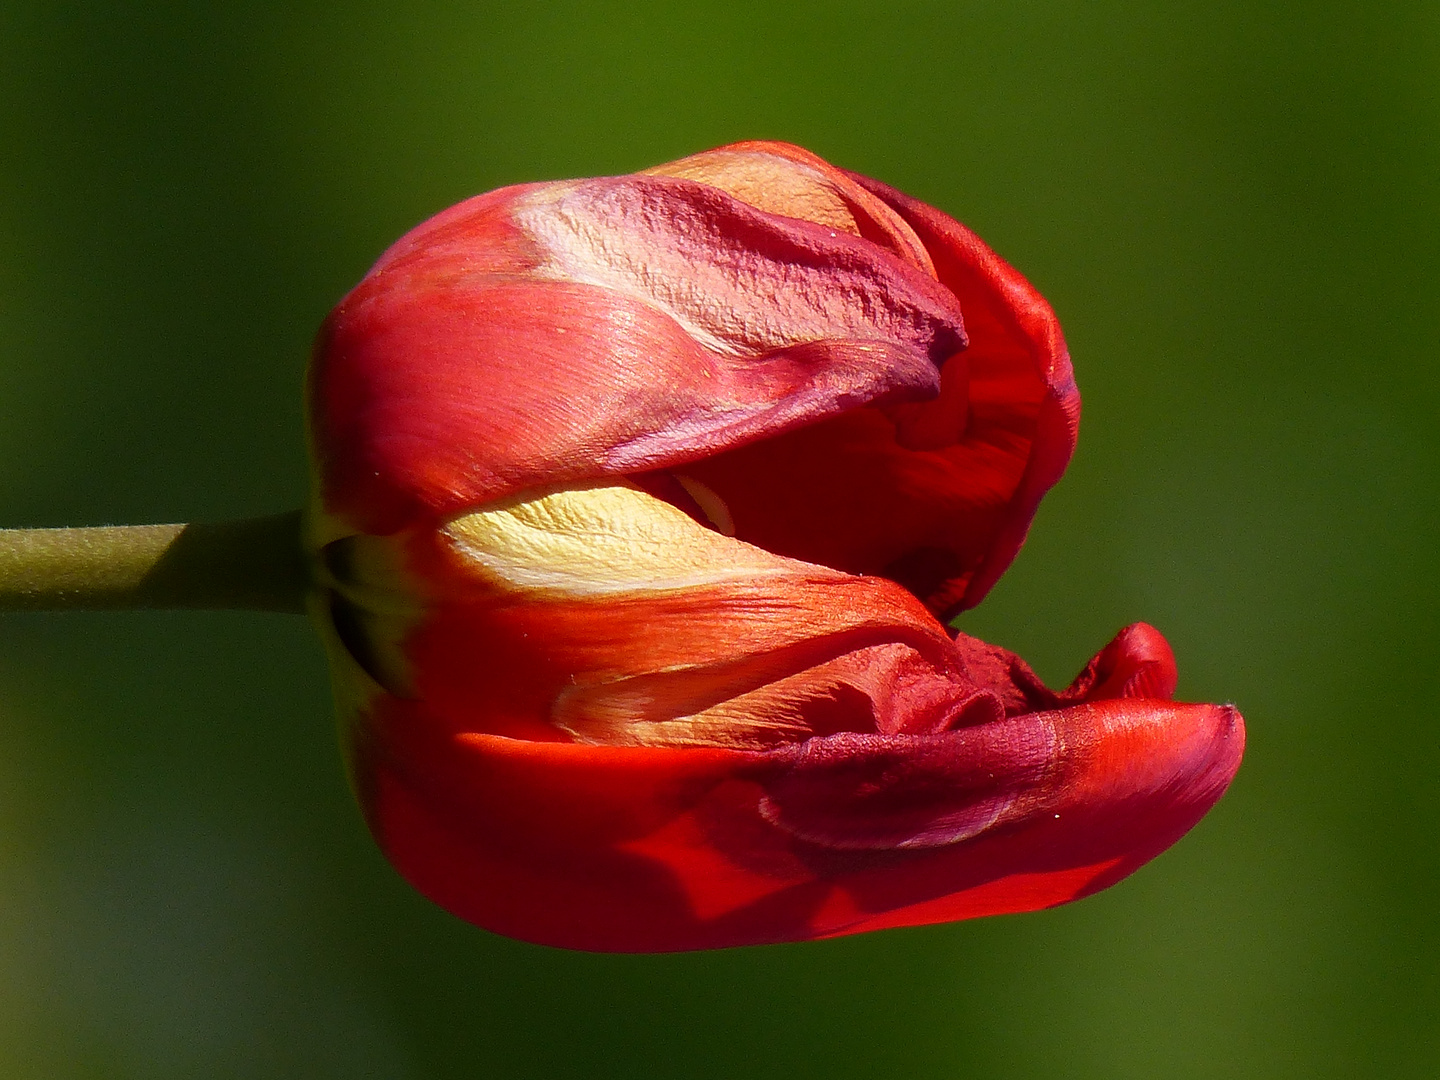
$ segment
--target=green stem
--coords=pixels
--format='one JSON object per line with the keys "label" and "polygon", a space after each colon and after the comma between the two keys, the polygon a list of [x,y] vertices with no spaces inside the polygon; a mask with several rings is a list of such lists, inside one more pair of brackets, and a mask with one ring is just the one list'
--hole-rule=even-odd
{"label": "green stem", "polygon": [[80,528],[0,530],[0,611],[131,609],[149,608],[236,609],[302,613],[310,574],[301,543],[301,513],[296,511],[276,516],[218,523]]}

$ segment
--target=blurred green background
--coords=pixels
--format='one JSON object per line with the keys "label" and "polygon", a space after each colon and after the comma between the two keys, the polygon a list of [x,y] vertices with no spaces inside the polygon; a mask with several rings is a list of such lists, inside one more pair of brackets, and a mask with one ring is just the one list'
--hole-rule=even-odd
{"label": "blurred green background", "polygon": [[288,509],[305,496],[299,388],[309,340],[325,312],[401,231],[462,197],[509,182],[631,170],[738,138],[786,138],[932,202],[972,225],[1049,296],[1065,324],[1086,406],[1079,451],[1013,570],[964,627],[1019,651],[1060,684],[1122,624],[1142,617],[1165,630],[1180,657],[1182,697],[1238,702],[1249,721],[1250,753],[1231,794],[1187,840],[1113,891],[1053,912],[804,945],[652,958],[571,954],[506,941],[460,923],[411,893],[371,846],[340,775],[322,655],[301,619],[241,614],[7,616],[0,620],[0,1076],[21,1077],[1416,1077],[1440,1076],[1440,737],[1437,733],[1440,500],[1440,10],[1433,2],[764,4],[97,3],[6,1],[0,27],[0,526],[214,519]]}

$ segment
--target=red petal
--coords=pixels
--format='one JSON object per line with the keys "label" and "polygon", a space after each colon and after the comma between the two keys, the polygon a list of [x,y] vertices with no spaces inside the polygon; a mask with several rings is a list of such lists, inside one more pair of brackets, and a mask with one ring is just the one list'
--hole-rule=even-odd
{"label": "red petal", "polygon": [[1017,553],[1042,495],[1061,476],[1074,448],[1080,405],[1062,336],[1052,310],[1027,282],[969,231],[940,212],[875,182],[850,174],[896,209],[928,248],[941,281],[958,297],[965,315],[969,346],[944,364],[941,395],[935,400],[859,410],[695,463],[685,470],[724,499],[740,537],[777,553],[862,574],[884,574],[909,588],[943,619],[979,602]]}
{"label": "red petal", "polygon": [[931,603],[944,617],[979,603],[1008,566],[1020,548],[1041,498],[1061,477],[1073,453],[1078,431],[1080,400],[1060,326],[1051,307],[1020,273],[1006,263],[968,228],[938,210],[877,181],[852,173],[853,178],[899,212],[928,248],[940,279],[959,298],[970,340],[965,356],[970,370],[972,423],[965,440],[990,445],[1018,462],[1021,469],[990,536],[986,556],[970,574],[955,578]]}
{"label": "red petal", "polygon": [[389,699],[378,707],[361,757],[369,821],[386,853],[417,888],[460,916],[504,934],[572,948],[655,951],[794,940],[1048,906],[1083,896],[1129,873],[1187,831],[1224,791],[1239,764],[1244,728],[1234,709],[1130,699],[1037,714],[931,737],[837,735],[771,754],[524,742],[483,735],[455,735],[416,705]]}
{"label": "red petal", "polygon": [[1178,675],[1174,654],[1165,638],[1159,631],[1145,623],[1136,623],[1122,630],[1108,646],[1095,656],[1056,701],[1067,703],[1129,697],[1168,699],[1173,696]]}
{"label": "red petal", "polygon": [[415,519],[440,518],[533,486],[676,464],[823,419],[865,403],[936,395],[938,364],[964,344],[959,312],[951,295],[925,273],[860,238],[754,209],[715,189],[665,177],[630,177],[498,192],[453,209],[405,238],[332,313],[318,341],[311,379],[311,412],[327,507],[367,532],[390,532]]}
{"label": "red petal", "polygon": [[[652,723],[697,716],[724,705],[755,714],[734,716],[734,746],[752,738],[749,723],[769,723],[768,711],[801,712],[786,721],[831,730],[916,730],[942,727],[975,708],[975,719],[1003,716],[1003,708],[986,686],[964,679],[961,661],[941,627],[906,593],[889,583],[822,572],[741,583],[580,599],[460,596],[436,607],[406,645],[416,694],[457,729],[548,741],[578,736],[597,741],[630,741],[606,725]],[[793,678],[788,698],[746,702],[744,698]],[[712,741],[728,741],[723,730]]]}

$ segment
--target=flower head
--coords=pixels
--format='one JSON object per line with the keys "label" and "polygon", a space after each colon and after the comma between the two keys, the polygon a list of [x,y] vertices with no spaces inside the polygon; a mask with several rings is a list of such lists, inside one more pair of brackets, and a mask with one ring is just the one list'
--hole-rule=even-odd
{"label": "flower head", "polygon": [[419,889],[455,913],[503,934],[578,948],[649,951],[793,940],[1056,905],[1112,884],[1182,836],[1222,794],[1240,763],[1244,727],[1233,708],[1172,703],[1175,662],[1162,636],[1142,623],[1121,632],[1064,692],[1049,691],[1018,657],[941,625],[982,598],[1017,552],[1042,494],[1061,476],[1074,447],[1079,404],[1060,330],[1045,300],[966,228],[934,209],[784,143],[740,143],[625,177],[523,185],[475,197],[422,224],[393,246],[325,322],[310,375],[310,417],[318,480],[311,530],[322,580],[313,604],[330,650],[353,782],[381,848]]}

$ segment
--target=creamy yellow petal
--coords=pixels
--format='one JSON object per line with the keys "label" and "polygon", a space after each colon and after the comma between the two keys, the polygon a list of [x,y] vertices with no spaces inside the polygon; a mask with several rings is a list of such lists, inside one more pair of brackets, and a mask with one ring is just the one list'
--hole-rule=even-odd
{"label": "creamy yellow petal", "polygon": [[443,533],[461,565],[482,578],[515,590],[530,590],[579,596],[682,589],[796,573],[797,568],[826,572],[775,555],[702,526],[680,510],[630,485],[593,485],[509,500],[455,519],[446,525]]}

